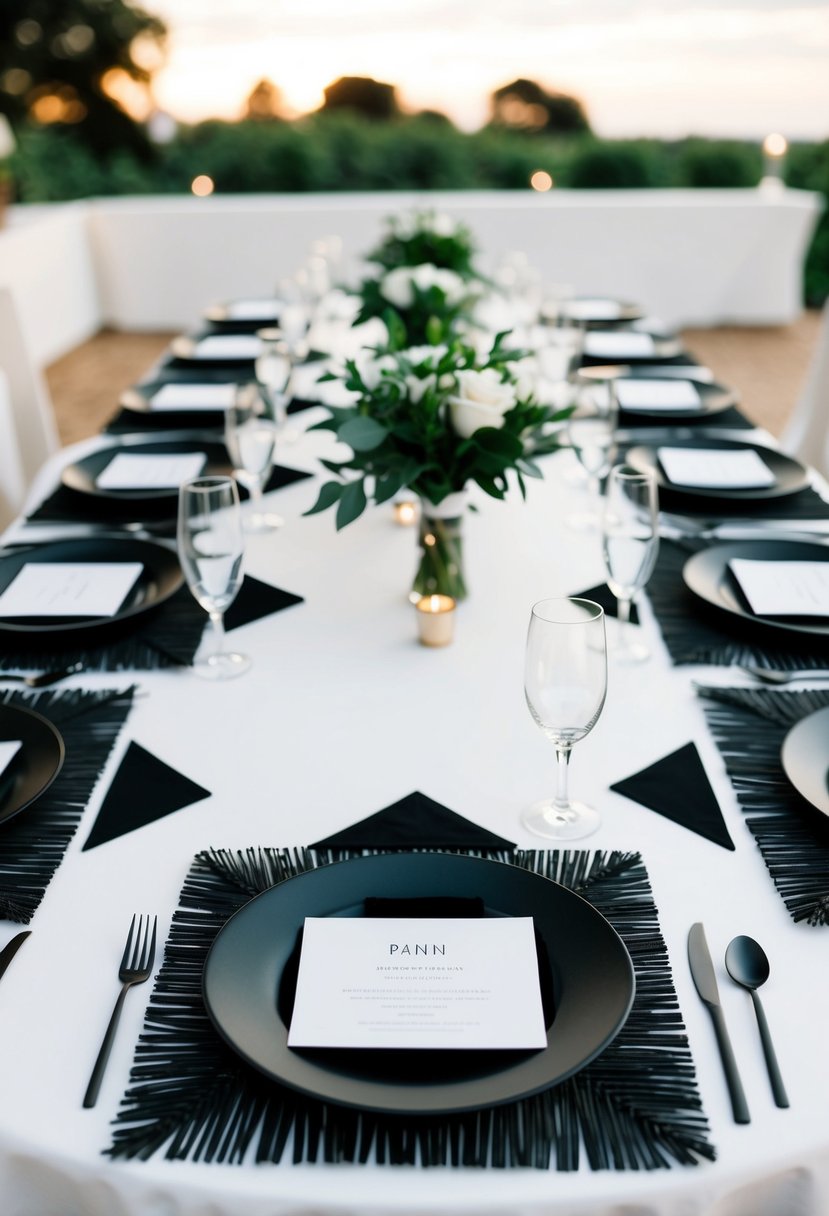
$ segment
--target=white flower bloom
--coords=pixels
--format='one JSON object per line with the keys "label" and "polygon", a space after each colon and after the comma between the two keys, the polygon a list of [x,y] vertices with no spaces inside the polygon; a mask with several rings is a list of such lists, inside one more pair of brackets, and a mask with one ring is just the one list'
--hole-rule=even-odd
{"label": "white flower bloom", "polygon": [[359,373],[367,390],[372,393],[378,386],[384,372],[393,372],[397,370],[397,363],[394,357],[390,355],[383,355],[376,359],[370,351],[360,351],[355,360]]}
{"label": "white flower bloom", "polygon": [[451,237],[457,234],[458,224],[448,215],[444,213],[438,213],[429,217],[425,226],[428,226],[435,235],[442,237]]}
{"label": "white flower bloom", "polygon": [[408,374],[405,379],[409,399],[413,405],[418,405],[428,389],[434,386],[436,379],[434,375],[429,375],[424,378],[420,378],[412,374]]}
{"label": "white flower bloom", "polygon": [[384,298],[397,308],[407,309],[414,303],[413,274],[413,268],[407,267],[397,267],[386,274],[381,280],[379,289]]}
{"label": "white flower bloom", "polygon": [[448,348],[445,344],[425,345],[407,348],[400,353],[415,367],[426,363],[430,366],[434,367],[447,352]]}
{"label": "white flower bloom", "polygon": [[503,424],[503,416],[516,405],[515,385],[501,381],[499,373],[493,368],[478,371],[469,369],[457,372],[457,392],[449,401],[452,424],[457,434],[463,438],[468,438],[477,430],[484,427],[500,428]]}
{"label": "white flower bloom", "polygon": [[528,356],[520,360],[515,361],[509,364],[509,371],[514,382],[515,392],[518,399],[525,399],[533,394],[537,394],[537,387],[541,374],[538,357]]}

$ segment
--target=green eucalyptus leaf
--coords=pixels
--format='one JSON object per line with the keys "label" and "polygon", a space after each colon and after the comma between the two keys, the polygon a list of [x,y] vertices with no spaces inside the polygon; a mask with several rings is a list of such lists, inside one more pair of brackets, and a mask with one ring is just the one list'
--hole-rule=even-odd
{"label": "green eucalyptus leaf", "polygon": [[395,470],[379,478],[376,483],[373,497],[376,504],[381,504],[389,500],[400,490],[404,483],[402,474],[400,470]]}
{"label": "green eucalyptus leaf", "polygon": [[357,416],[350,419],[340,426],[338,433],[338,439],[348,445],[356,452],[372,451],[381,445],[388,435],[386,428],[372,418],[364,416]]}
{"label": "green eucalyptus leaf", "polygon": [[367,500],[362,479],[347,484],[343,490],[337,511],[336,522],[336,527],[339,531],[360,516],[367,504]]}
{"label": "green eucalyptus leaf", "polygon": [[342,493],[346,488],[341,482],[326,482],[321,488],[316,502],[313,507],[302,514],[307,515],[311,515],[326,510],[340,500]]}

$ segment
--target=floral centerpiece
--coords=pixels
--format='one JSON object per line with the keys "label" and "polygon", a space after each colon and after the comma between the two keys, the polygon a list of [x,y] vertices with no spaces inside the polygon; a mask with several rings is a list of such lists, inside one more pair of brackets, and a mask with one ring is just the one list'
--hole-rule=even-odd
{"label": "floral centerpiece", "polygon": [[448,341],[456,331],[458,320],[469,315],[480,291],[481,278],[473,266],[475,248],[469,229],[447,216],[424,211],[388,218],[386,235],[365,259],[378,267],[377,271],[364,279],[357,290],[361,305],[355,324],[380,316],[389,331],[388,345],[394,350],[425,343],[434,344]]}
{"label": "floral centerpiece", "polygon": [[484,356],[462,341],[384,352],[368,352],[346,364],[345,386],[357,395],[354,406],[329,408],[329,416],[314,429],[329,429],[353,451],[350,459],[323,462],[338,479],[325,483],[309,515],[335,506],[338,530],[358,518],[371,500],[378,505],[390,500],[405,486],[421,499],[420,562],[413,590],[421,594],[445,593],[459,600],[467,596],[462,557],[462,526],[468,485],[473,482],[494,498],[503,499],[509,488],[508,473],[512,473],[523,496],[526,478],[543,476],[535,457],[558,449],[558,436],[551,424],[561,422],[570,412],[537,403],[530,386],[520,374],[522,352],[506,349],[500,334]]}

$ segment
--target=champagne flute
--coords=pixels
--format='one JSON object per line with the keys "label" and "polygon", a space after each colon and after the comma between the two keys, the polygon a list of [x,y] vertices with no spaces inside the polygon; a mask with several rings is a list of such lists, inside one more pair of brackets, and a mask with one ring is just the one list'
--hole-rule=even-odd
{"label": "champagne flute", "polygon": [[261,351],[255,362],[255,376],[261,391],[271,407],[278,431],[278,442],[293,442],[298,435],[287,427],[287,408],[291,398],[291,382],[294,363],[289,346],[284,337],[281,328],[267,327],[256,332],[261,344]]}
{"label": "champagne flute", "polygon": [[225,412],[225,441],[235,476],[250,494],[252,510],[244,519],[245,531],[256,533],[270,531],[284,524],[282,517],[264,510],[263,497],[264,487],[273,466],[278,427],[272,403],[255,382],[237,385],[233,403]]}
{"label": "champagne flute", "polygon": [[234,479],[227,477],[202,477],[183,483],[180,489],[177,535],[179,559],[190,590],[199,604],[208,612],[216,641],[214,651],[193,663],[193,670],[202,677],[213,679],[227,679],[243,674],[250,666],[250,657],[224,650],[224,613],[235,598],[243,577],[242,567],[244,544],[238,491]]}
{"label": "champagne flute", "polygon": [[618,630],[614,657],[620,662],[639,662],[649,657],[649,651],[645,643],[631,638],[630,611],[634,596],[647,582],[653,570],[659,548],[658,497],[655,475],[652,471],[642,472],[623,463],[611,469],[606,486],[602,531],[603,552],[608,585],[618,602]]}
{"label": "champagne flute", "polygon": [[549,839],[575,839],[593,833],[601,823],[596,809],[570,799],[568,785],[570,753],[574,744],[588,734],[598,719],[606,699],[607,667],[604,610],[590,600],[575,598],[541,600],[532,609],[525,654],[525,696],[532,716],[541,731],[554,744],[557,760],[557,782],[554,796],[530,806],[522,817],[522,823],[531,832]]}
{"label": "champagne flute", "polygon": [[601,514],[598,507],[602,481],[608,474],[613,464],[616,448],[616,429],[618,418],[617,392],[614,379],[585,381],[578,385],[575,405],[566,425],[568,439],[588,478],[588,490],[595,505],[587,511],[572,514],[567,517],[568,526],[578,531],[597,531],[601,523]]}

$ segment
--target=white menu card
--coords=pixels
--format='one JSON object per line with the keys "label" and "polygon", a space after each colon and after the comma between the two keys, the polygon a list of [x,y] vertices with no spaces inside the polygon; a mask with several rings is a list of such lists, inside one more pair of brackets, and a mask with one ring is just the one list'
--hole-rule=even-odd
{"label": "white menu card", "polygon": [[668,479],[676,485],[704,488],[742,489],[767,487],[775,484],[776,478],[759,454],[752,449],[733,451],[724,449],[678,448],[660,447],[657,451],[659,461]]}
{"label": "white menu card", "polygon": [[209,336],[197,342],[194,349],[194,356],[199,359],[255,359],[261,353],[262,345],[261,341],[258,337],[251,335],[220,334]]}
{"label": "white menu card", "polygon": [[621,408],[631,409],[668,410],[677,409],[698,409],[701,404],[701,398],[698,390],[691,381],[677,379],[619,379],[616,383],[618,402]]}
{"label": "white menu card", "polygon": [[762,616],[829,616],[829,562],[734,559],[728,563],[754,614]]}
{"label": "white menu card", "polygon": [[290,1047],[461,1049],[541,1049],[547,1046],[532,918],[437,919],[433,918],[306,918],[295,1000],[288,1041]]}
{"label": "white menu card", "polygon": [[605,298],[588,298],[582,297],[565,302],[563,311],[568,315],[580,320],[613,320],[618,318],[620,314],[620,306],[617,301]]}
{"label": "white menu card", "polygon": [[259,299],[257,300],[238,300],[227,305],[225,311],[227,319],[239,321],[272,321],[278,316],[280,309],[280,302],[275,299]]}
{"label": "white menu card", "polygon": [[184,482],[198,476],[206,464],[206,454],[199,452],[187,453],[153,454],[135,453],[117,453],[95,481],[100,489],[153,489],[176,488]]}
{"label": "white menu card", "polygon": [[224,410],[233,405],[236,389],[235,384],[194,384],[173,383],[165,385],[151,397],[149,402],[151,411],[204,410]]}
{"label": "white menu card", "polygon": [[0,742],[0,778],[12,761],[22,745],[21,741],[10,741],[4,740]]}
{"label": "white menu card", "polygon": [[140,562],[114,563],[43,563],[24,564],[0,596],[0,617],[94,616],[114,616],[143,570]]}
{"label": "white menu card", "polygon": [[614,360],[621,360],[634,357],[648,357],[654,355],[655,345],[651,335],[632,331],[604,331],[590,332],[585,336],[584,353],[590,357]]}

